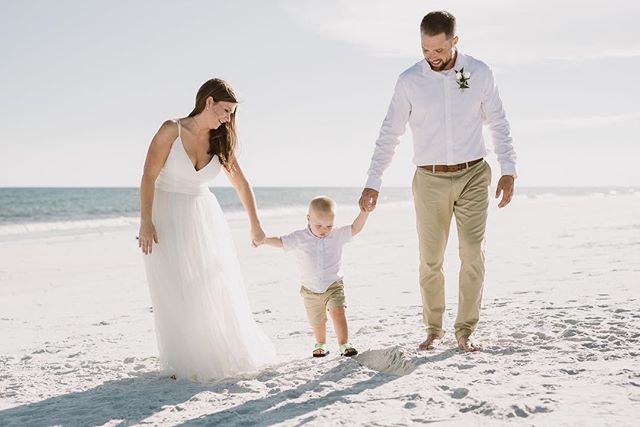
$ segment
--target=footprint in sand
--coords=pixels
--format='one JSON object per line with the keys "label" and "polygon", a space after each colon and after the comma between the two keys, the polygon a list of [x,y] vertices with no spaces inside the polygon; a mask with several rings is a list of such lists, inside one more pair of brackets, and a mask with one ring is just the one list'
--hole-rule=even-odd
{"label": "footprint in sand", "polygon": [[279,373],[275,371],[271,370],[265,370],[260,373],[256,378],[258,381],[265,382],[265,383],[279,376]]}
{"label": "footprint in sand", "polygon": [[562,337],[567,338],[572,337],[576,335],[580,335],[581,333],[581,332],[573,328],[569,328],[564,331],[561,334]]}
{"label": "footprint in sand", "polygon": [[475,367],[477,365],[461,364],[449,364],[448,367],[454,367],[459,369],[457,370],[465,370],[470,369]]}
{"label": "footprint in sand", "polygon": [[[485,406],[486,402],[487,401],[482,401],[477,404],[464,407],[459,410],[462,413],[464,413],[477,410]],[[493,408],[489,408],[482,411],[482,414],[487,415],[492,415],[493,413]]]}
{"label": "footprint in sand", "polygon": [[586,369],[560,369],[560,371],[565,373],[569,375],[576,375],[582,372],[586,371]]}
{"label": "footprint in sand", "polygon": [[451,396],[454,399],[461,399],[465,397],[469,394],[469,390],[465,388],[457,388],[453,390]]}
{"label": "footprint in sand", "polygon": [[512,418],[514,417],[514,415],[518,417],[525,418],[529,416],[525,411],[516,405],[512,405],[514,412],[507,415],[507,417]]}

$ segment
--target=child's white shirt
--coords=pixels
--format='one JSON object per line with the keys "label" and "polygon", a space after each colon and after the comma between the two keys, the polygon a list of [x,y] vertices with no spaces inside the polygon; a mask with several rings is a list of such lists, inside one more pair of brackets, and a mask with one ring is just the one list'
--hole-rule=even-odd
{"label": "child's white shirt", "polygon": [[343,246],[353,239],[351,225],[334,228],[331,233],[323,238],[318,238],[307,228],[295,231],[280,237],[285,251],[294,251],[298,260],[302,286],[313,292],[324,293],[331,284],[343,278],[341,270]]}

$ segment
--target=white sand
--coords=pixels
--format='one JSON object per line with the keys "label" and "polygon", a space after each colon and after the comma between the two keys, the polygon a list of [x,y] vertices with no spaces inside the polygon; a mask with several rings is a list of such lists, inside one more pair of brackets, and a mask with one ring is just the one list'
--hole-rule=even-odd
{"label": "white sand", "polygon": [[[450,425],[503,424],[516,422],[527,425],[636,425],[640,409],[640,195],[519,199],[506,209],[492,207],[488,226],[487,273],[481,322],[475,336],[485,351],[469,355],[456,352],[451,332],[433,352],[418,352],[415,348],[424,337],[417,274],[417,245],[411,206],[379,206],[361,235],[347,247],[344,260],[351,340],[362,353],[354,360],[339,357],[332,331],[329,357],[320,360],[309,357],[313,341],[298,294],[297,271],[292,258],[273,248],[250,249],[245,221],[232,221],[255,315],[279,349],[279,363],[252,377],[229,379],[206,385],[166,379],[156,373],[158,363],[148,291],[133,228],[0,242],[0,425],[288,425],[411,425],[439,421]],[[447,251],[447,327],[453,324],[457,298],[457,255],[454,235]],[[263,224],[270,234],[284,233],[305,225],[303,212],[295,216],[264,217]],[[357,212],[346,207],[339,213],[338,224],[348,223]]]}

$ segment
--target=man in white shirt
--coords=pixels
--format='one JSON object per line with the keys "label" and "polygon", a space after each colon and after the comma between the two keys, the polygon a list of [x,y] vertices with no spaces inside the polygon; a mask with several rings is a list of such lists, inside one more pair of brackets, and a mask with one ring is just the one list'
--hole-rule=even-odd
{"label": "man in white shirt", "polygon": [[418,346],[422,350],[430,350],[444,334],[443,315],[445,309],[443,262],[452,216],[455,215],[458,231],[461,266],[459,278],[459,306],[454,328],[458,347],[465,352],[479,349],[468,339],[478,323],[484,278],[484,244],[491,172],[489,165],[483,159],[488,153],[482,137],[482,127],[485,123],[490,130],[496,155],[501,167],[501,177],[497,183],[496,198],[503,194],[498,206],[502,208],[511,201],[514,189],[516,155],[512,145],[510,130],[492,73],[488,65],[456,49],[458,38],[455,34],[455,17],[444,10],[426,14],[420,25],[422,48],[425,59],[415,64],[400,75],[378,138],[368,174],[368,179],[359,201],[361,208],[369,212],[375,208],[385,169],[389,166],[400,137],[409,123],[413,136],[415,172],[412,187],[415,205],[420,254],[420,284],[423,303],[423,316],[428,338]]}

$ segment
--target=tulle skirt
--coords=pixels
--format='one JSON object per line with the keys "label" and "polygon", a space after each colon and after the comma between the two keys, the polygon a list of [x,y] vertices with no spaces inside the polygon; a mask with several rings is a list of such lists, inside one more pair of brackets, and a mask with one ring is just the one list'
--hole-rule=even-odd
{"label": "tulle skirt", "polygon": [[156,228],[159,244],[154,244],[152,254],[144,256],[147,276],[153,308],[161,368],[165,373],[198,381],[208,381],[254,371],[275,359],[274,347],[253,318],[230,230],[214,194],[193,195],[171,192],[156,189],[153,206],[153,222]]}

